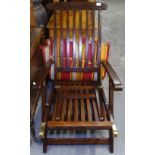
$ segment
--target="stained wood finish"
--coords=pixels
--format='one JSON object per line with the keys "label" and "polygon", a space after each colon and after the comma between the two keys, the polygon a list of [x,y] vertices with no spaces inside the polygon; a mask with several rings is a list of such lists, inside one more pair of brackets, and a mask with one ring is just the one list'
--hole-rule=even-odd
{"label": "stained wood finish", "polygon": [[102,3],[101,2],[99,6],[95,4],[97,3],[95,2],[90,2],[92,3],[84,2],[73,2],[75,3],[71,2],[67,2],[67,6],[65,2],[58,2],[56,3],[49,3],[47,7],[49,8],[47,9],[54,10],[77,10],[79,9],[86,10],[86,9],[93,10],[91,9],[96,10],[105,10],[107,9],[107,5]]}
{"label": "stained wood finish", "polygon": [[115,71],[112,67],[109,62],[102,61],[102,63],[101,63],[105,69],[113,85],[113,90],[122,90],[123,88],[122,84],[118,76]]}
{"label": "stained wood finish", "polygon": [[[92,16],[92,52],[93,54],[92,53],[93,58],[92,58],[94,61],[95,55],[94,49],[94,45],[95,31],[95,20],[94,21],[93,19],[95,19],[95,14],[95,10],[91,10],[92,14],[91,18]],[[92,66],[94,66],[94,62],[93,60],[92,62]]]}
{"label": "stained wood finish", "polygon": [[[49,3],[48,6],[49,11],[55,10],[54,11],[54,24],[50,29],[55,32],[54,33],[54,51],[55,55],[54,59],[56,64],[60,63],[60,66],[55,65],[55,80],[57,80],[57,73],[60,72],[98,72],[98,69],[95,69],[95,67],[90,67],[91,64],[94,65],[94,60],[89,60],[88,62],[88,54],[89,42],[93,43],[92,44],[92,51],[93,59],[95,55],[95,51],[94,47],[95,43],[95,34],[98,34],[98,53],[96,57],[98,66],[100,65],[100,61],[101,39],[101,30],[100,15],[100,11],[102,10],[106,10],[107,7],[106,4],[93,2],[67,2],[67,6],[65,2],[58,2],[56,3]],[[56,47],[59,45],[56,45],[57,39],[56,40],[57,35],[56,31],[60,32],[60,58],[57,54]],[[63,55],[64,53],[62,49],[62,38],[67,41],[66,42],[66,56],[64,57]],[[70,41],[73,41],[73,57],[74,58],[70,57],[69,45]],[[98,12],[99,19],[98,25],[95,29],[95,11]],[[77,13],[78,14],[79,22],[79,26],[77,27],[75,22],[77,21],[76,18]],[[70,10],[71,12],[72,10],[73,20],[70,20],[69,15]],[[62,16],[62,12],[66,12],[66,16],[64,19]],[[84,25],[83,20],[84,13],[85,11],[85,16],[86,22]],[[92,22],[92,25],[90,29],[89,26],[88,22]],[[64,22],[65,20],[66,26],[62,26],[62,22]],[[60,26],[56,26],[56,21],[60,21],[58,25]],[[78,55],[76,49],[76,47],[78,43]],[[64,60],[64,58],[66,62],[65,64],[67,65],[63,65]],[[83,44],[85,44],[85,49],[83,49]],[[70,35],[71,30],[72,31],[72,35]],[[92,18],[89,18],[90,14]],[[85,54],[82,53],[85,52]],[[99,78],[98,81],[100,80]]]}
{"label": "stained wood finish", "polygon": [[[69,3],[52,3],[48,4],[49,10],[54,10],[54,25],[52,28],[54,31],[54,46],[55,78],[54,83],[53,98],[49,101],[45,111],[48,111],[45,119],[46,127],[45,136],[43,140],[43,152],[47,152],[47,145],[54,144],[109,144],[110,153],[114,151],[114,141],[113,137],[112,128],[114,122],[113,111],[114,106],[113,103],[113,90],[122,90],[122,85],[116,73],[113,69],[109,63],[100,62],[101,46],[101,30],[100,11],[107,9],[107,5],[100,3],[93,3],[83,2],[73,3],[67,2]],[[61,139],[47,137],[47,131],[52,130],[63,130],[109,130],[109,137],[104,139],[98,138],[59,138]],[[97,72],[98,76],[97,81],[69,81],[57,80],[57,72]],[[66,62],[64,66],[62,63],[57,67],[57,61],[59,60],[56,49],[57,45],[57,31],[60,31],[60,43],[61,47],[60,52],[60,62],[64,62],[63,60],[64,58],[62,51],[62,43],[63,33],[65,33],[65,37],[67,45]],[[109,100],[107,101],[105,94],[102,87],[100,76],[100,68],[102,64],[108,74],[109,78]],[[97,42],[98,46],[98,50],[96,58],[96,62],[92,61],[92,65],[91,68],[88,59],[88,50],[89,42],[93,43],[92,44],[92,60],[94,60],[95,54],[95,34],[98,34]],[[73,39],[73,65],[70,65],[69,42]],[[62,11],[67,11],[66,25],[65,29],[62,25]],[[82,18],[82,12],[86,10],[86,27],[83,27]],[[84,60],[82,54],[82,42],[84,42],[86,46],[85,49],[85,61],[83,64],[82,60]],[[73,12],[72,28],[70,28],[69,11]],[[79,14],[79,28],[76,27],[76,16],[77,11]],[[89,17],[87,16],[91,16],[92,20],[92,25],[90,30],[88,27]],[[76,61],[77,54],[75,48],[77,42],[78,40],[78,64]],[[98,24],[95,23],[95,15],[97,11],[98,17]],[[60,12],[60,19],[56,19],[56,11]],[[57,28],[56,21],[60,20],[60,27]],[[83,36],[87,39],[83,41]],[[98,25],[98,28],[95,28],[95,25]],[[73,32],[71,37],[70,32]]]}
{"label": "stained wood finish", "polygon": [[77,129],[75,130],[81,129],[79,130],[83,129],[87,129],[102,130],[110,129],[112,127],[112,123],[109,121],[98,121],[100,122],[92,121],[87,121],[83,120],[85,121],[48,121],[47,125],[49,129],[61,129],[72,130]]}
{"label": "stained wood finish", "polygon": [[83,84],[75,82],[71,82],[73,83],[64,83],[58,86],[58,85],[54,88],[55,94],[54,111],[50,111],[52,112],[50,114],[52,119],[48,121],[47,125],[48,127],[53,129],[58,128],[87,128],[95,128],[101,129],[110,128],[112,124],[108,120],[105,110],[103,97],[102,99],[100,91],[100,86],[99,88],[95,86],[89,85],[83,83]]}
{"label": "stained wood finish", "polygon": [[51,144],[61,145],[66,144],[72,145],[83,144],[109,144],[109,139],[107,138],[62,138],[56,139],[58,138],[53,138],[51,139],[47,139],[47,143],[50,145]]}

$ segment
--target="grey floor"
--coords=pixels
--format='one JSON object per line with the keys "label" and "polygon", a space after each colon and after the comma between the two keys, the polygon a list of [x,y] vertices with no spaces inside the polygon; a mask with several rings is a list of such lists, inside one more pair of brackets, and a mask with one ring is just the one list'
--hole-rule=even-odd
{"label": "grey floor", "polygon": [[[113,67],[116,71],[121,79],[124,87],[125,81],[125,11],[124,0],[102,0],[100,1],[104,2],[108,4],[108,10],[103,12],[101,18],[102,16],[102,40],[105,42],[111,42],[110,56],[109,60]],[[125,97],[124,99],[125,93],[125,87],[123,91],[124,92],[116,92],[115,95],[115,120],[119,135],[118,136],[115,140],[114,147],[115,145],[115,150],[113,154],[114,155],[124,155],[125,153]],[[93,155],[110,155],[109,150],[107,145],[55,145],[53,146],[48,146],[48,150],[47,155],[80,155],[78,154],[84,155],[88,155],[86,154]],[[106,132],[98,131],[93,132],[89,131],[85,135],[83,132],[79,132],[76,134],[77,137],[81,137],[85,136],[86,137],[92,136],[100,137],[107,134]],[[42,155],[42,144],[33,143],[32,142],[30,151],[31,155]],[[63,134],[71,137],[75,136],[75,135],[74,133],[67,133],[60,132],[61,137]],[[107,89],[108,89],[107,81],[107,77],[103,82],[103,86]],[[54,136],[58,135],[54,132]],[[106,92],[107,97],[108,97],[108,93]]]}

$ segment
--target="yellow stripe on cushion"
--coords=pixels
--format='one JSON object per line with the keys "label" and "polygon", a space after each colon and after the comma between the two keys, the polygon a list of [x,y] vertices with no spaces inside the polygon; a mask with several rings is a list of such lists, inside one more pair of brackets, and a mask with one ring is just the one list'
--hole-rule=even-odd
{"label": "yellow stripe on cushion", "polygon": [[[85,60],[86,52],[86,48],[84,39],[83,38],[82,45],[82,68],[86,67],[85,66]],[[80,80],[84,79],[83,78],[83,72],[81,72],[81,79]]]}
{"label": "yellow stripe on cushion", "polygon": [[[97,49],[98,44],[97,39],[95,39],[94,48],[94,61],[93,59],[94,63],[95,66],[97,59],[97,51],[98,47]],[[92,80],[94,80],[94,72],[92,75]],[[92,51],[92,53],[93,53],[93,52]]]}
{"label": "yellow stripe on cushion", "polygon": [[[110,44],[108,42],[107,44],[103,43],[101,45],[101,61],[108,61],[109,53]],[[106,74],[106,71],[105,71],[104,67],[101,66],[101,77],[103,80]]]}

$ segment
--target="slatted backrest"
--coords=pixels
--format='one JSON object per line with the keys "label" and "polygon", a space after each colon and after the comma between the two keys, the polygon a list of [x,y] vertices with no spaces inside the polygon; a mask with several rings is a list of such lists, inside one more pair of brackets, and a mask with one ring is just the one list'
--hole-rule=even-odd
{"label": "slatted backrest", "polygon": [[[100,14],[101,10],[105,10],[107,9],[107,5],[102,3],[90,2],[58,2],[56,3],[52,3],[48,4],[48,9],[54,11],[54,24],[53,28],[54,36],[53,40],[54,46],[53,45],[55,66],[54,65],[55,71],[55,79],[57,79],[57,72],[62,72],[60,71],[67,72],[98,72],[100,73],[99,67],[100,63],[101,41],[101,29]],[[97,42],[98,46],[97,53],[95,53],[95,36],[97,36]],[[70,45],[72,42],[72,54],[70,51]],[[91,53],[89,49],[89,48],[91,42]],[[64,48],[67,48],[66,53],[64,52]],[[66,47],[64,47],[64,40],[66,43]],[[71,18],[70,14],[72,14]],[[97,16],[97,20],[95,20],[96,18]],[[100,78],[100,76],[97,77]]]}

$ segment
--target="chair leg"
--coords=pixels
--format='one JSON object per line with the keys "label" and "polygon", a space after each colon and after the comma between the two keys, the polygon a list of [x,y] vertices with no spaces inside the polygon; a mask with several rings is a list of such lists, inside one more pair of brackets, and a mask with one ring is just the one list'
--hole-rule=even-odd
{"label": "chair leg", "polygon": [[43,139],[43,153],[46,153],[47,151],[47,129],[45,129],[45,135]]}
{"label": "chair leg", "polygon": [[114,140],[112,132],[112,129],[110,129],[109,132],[109,145],[110,153],[113,153],[114,151]]}
{"label": "chair leg", "polygon": [[46,140],[43,140],[43,153],[46,153],[47,151],[47,147]]}

